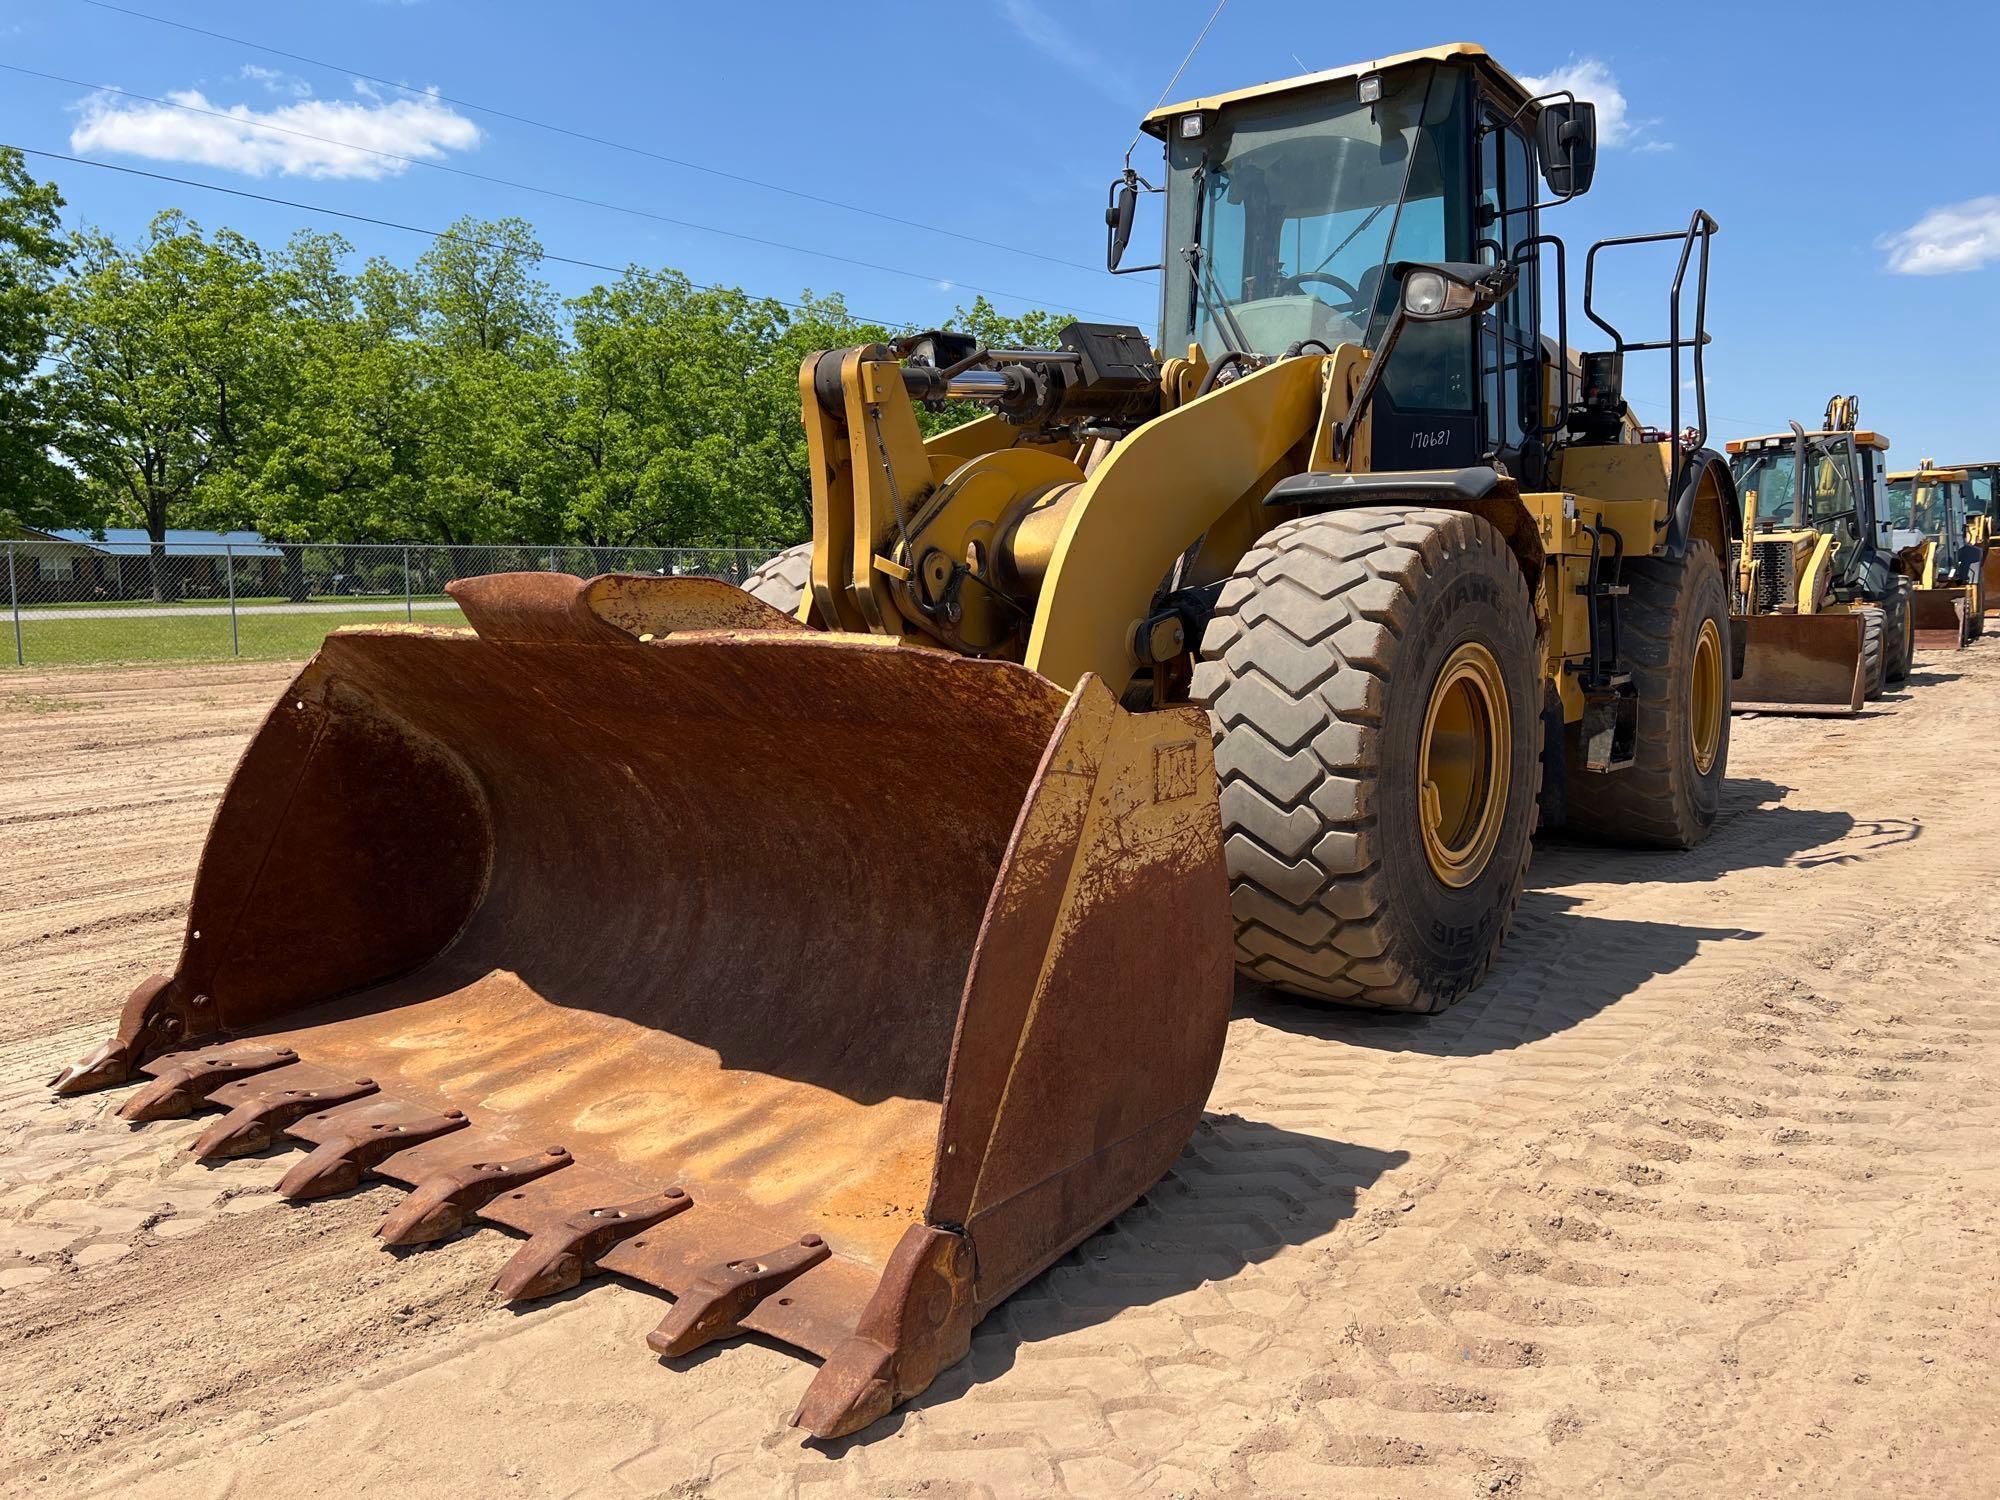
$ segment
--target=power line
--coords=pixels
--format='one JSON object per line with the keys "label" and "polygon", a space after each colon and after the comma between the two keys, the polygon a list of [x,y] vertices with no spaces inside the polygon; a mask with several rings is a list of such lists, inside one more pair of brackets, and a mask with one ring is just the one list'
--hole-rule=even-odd
{"label": "power line", "polygon": [[419,88],[353,68],[101,0],[79,0],[82,4],[363,80],[367,82],[607,148],[654,160],[676,167],[957,240],[1095,274],[1111,274],[1103,267],[1077,262],[1028,248],[907,218],[719,168],[491,106]]}
{"label": "power line", "polygon": [[[0,63],[0,69],[36,78],[104,93],[351,151],[391,161],[591,207],[627,214],[673,226],[931,283],[949,282],[953,287],[1042,307],[1064,300],[985,287],[951,278],[892,266],[691,221],[626,204],[602,200],[387,151],[271,123],[46,72],[13,64]],[[1123,320],[1124,315],[1093,309],[1078,308],[1108,318]]]}
{"label": "power line", "polygon": [[[22,154],[159,181],[316,214],[422,235],[437,240],[487,247],[496,246],[495,241],[302,202],[201,181],[29,147],[12,146]],[[542,250],[535,256],[536,260],[620,275],[628,274],[670,285],[674,278],[633,265],[622,267]],[[858,321],[890,328],[918,326],[911,320],[876,318],[850,310],[850,315]],[[757,297],[797,311],[818,312],[811,305],[773,296]],[[744,289],[685,281],[694,290],[717,292],[740,291]]]}

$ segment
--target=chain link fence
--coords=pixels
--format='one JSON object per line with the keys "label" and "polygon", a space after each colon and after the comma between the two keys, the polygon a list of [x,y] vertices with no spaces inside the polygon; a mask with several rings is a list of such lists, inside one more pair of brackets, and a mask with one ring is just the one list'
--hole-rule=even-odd
{"label": "chain link fence", "polygon": [[8,636],[0,646],[0,664],[45,665],[309,656],[331,629],[343,624],[403,621],[459,626],[465,620],[444,589],[452,581],[504,572],[549,571],[588,577],[610,572],[709,577],[740,583],[775,549],[281,544],[251,539],[168,543],[19,540],[3,542]]}

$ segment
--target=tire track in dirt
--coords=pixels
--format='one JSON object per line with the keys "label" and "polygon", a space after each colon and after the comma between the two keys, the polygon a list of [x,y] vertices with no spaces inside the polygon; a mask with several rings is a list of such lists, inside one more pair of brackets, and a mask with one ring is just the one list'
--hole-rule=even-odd
{"label": "tire track in dirt", "polygon": [[[1243,993],[1211,1115],[1168,1180],[981,1325],[971,1358],[863,1442],[803,1449],[780,1426],[811,1370],[754,1340],[717,1347],[662,1373],[638,1346],[661,1302],[607,1287],[517,1320],[445,1296],[421,1340],[373,1317],[406,1272],[345,1224],[373,1261],[317,1260],[321,1242],[252,1236],[221,1208],[178,1243],[292,1290],[306,1321],[255,1325],[257,1379],[202,1396],[199,1439],[161,1417],[67,1450],[37,1427],[51,1473],[133,1493],[325,1483],[493,1493],[886,1494],[1363,1492],[1547,1493],[1654,1486],[1681,1493],[1863,1488],[1903,1471],[1945,1494],[1991,1471],[1992,1448],[1967,1414],[1989,1410],[1994,1259],[1981,1253],[2000,1135],[1990,1096],[2000,1024],[1966,975],[1997,957],[1964,907],[2000,869],[2000,848],[1960,789],[2000,770],[1990,731],[2000,654],[1976,649],[1922,675],[1902,706],[1846,724],[1741,720],[1722,828],[1690,854],[1639,857],[1552,842],[1539,850],[1516,933],[1482,992],[1432,1022],[1314,1010],[1256,990]],[[41,1117],[35,1183],[0,1182],[0,1216],[26,1186],[45,1196],[8,1222],[33,1228],[69,1197],[119,1206],[155,1190],[181,1166],[131,1155],[95,1190],[84,1153],[137,1150],[103,1103],[35,1097]],[[78,937],[38,1003],[51,1018],[109,1014],[82,963],[116,958],[126,936]],[[137,1248],[117,1265],[63,1266],[19,1297],[73,1299],[154,1262],[167,1221],[127,1237]],[[309,1354],[330,1337],[348,1362],[323,1388],[258,1397],[288,1347]],[[31,1107],[12,1087],[44,1047],[0,1048],[0,1129]],[[91,1354],[67,1324],[37,1340],[71,1359],[149,1362],[143,1347]],[[510,1246],[490,1232],[454,1244],[490,1271]],[[104,1403],[120,1387],[94,1374],[71,1404]],[[208,1357],[238,1360],[228,1316]],[[275,1206],[240,1218],[285,1229],[293,1215]]]}

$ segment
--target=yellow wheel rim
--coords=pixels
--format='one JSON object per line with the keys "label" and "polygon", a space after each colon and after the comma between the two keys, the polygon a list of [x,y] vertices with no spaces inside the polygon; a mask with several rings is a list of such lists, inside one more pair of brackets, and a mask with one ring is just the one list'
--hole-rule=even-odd
{"label": "yellow wheel rim", "polygon": [[1705,776],[1712,770],[1718,755],[1723,731],[1725,687],[1723,673],[1723,651],[1719,625],[1712,617],[1703,621],[1694,651],[1690,705],[1690,730],[1692,751],[1697,773]]}
{"label": "yellow wheel rim", "polygon": [[1506,692],[1498,660],[1485,646],[1467,641],[1447,659],[1432,690],[1422,737],[1418,770],[1419,816],[1426,857],[1433,874],[1446,885],[1460,889],[1478,879],[1498,842],[1508,799],[1512,754],[1512,728]]}

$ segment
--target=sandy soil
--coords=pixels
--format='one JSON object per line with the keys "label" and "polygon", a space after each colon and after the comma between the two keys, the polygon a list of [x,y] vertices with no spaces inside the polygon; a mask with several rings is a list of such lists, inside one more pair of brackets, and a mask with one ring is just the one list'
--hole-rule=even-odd
{"label": "sandy soil", "polygon": [[52,1102],[45,1077],[99,1035],[131,982],[170,963],[203,826],[239,747],[286,673],[266,664],[0,678],[0,1489],[8,1493],[251,1497],[275,1493],[656,1496],[1120,1494],[1991,1494],[2000,1462],[2000,1004],[1991,903],[2000,839],[1983,790],[2000,782],[2000,642],[1924,662],[1909,689],[1855,722],[1738,719],[1724,826],[1695,853],[1633,857],[1551,841],[1539,850],[1517,930],[1490,984],[1447,1016],[1423,1023],[1323,1011],[1246,990],[1209,1118],[1167,1182],[981,1325],[972,1356],[912,1407],[840,1445],[803,1445],[783,1423],[812,1369],[774,1346],[739,1339],[663,1369],[641,1345],[663,1302],[605,1283],[518,1315],[493,1305],[484,1288],[511,1242],[490,1229],[417,1255],[385,1255],[365,1233],[395,1194],[386,1186],[298,1209],[272,1198],[288,1152],[205,1169],[183,1150],[196,1121],[129,1129],[109,1115],[119,1094]]}

